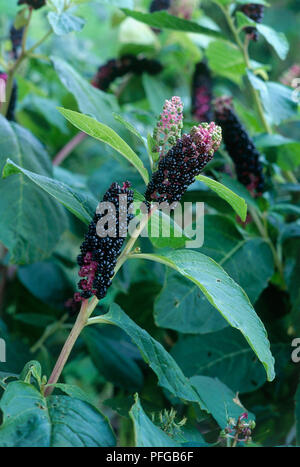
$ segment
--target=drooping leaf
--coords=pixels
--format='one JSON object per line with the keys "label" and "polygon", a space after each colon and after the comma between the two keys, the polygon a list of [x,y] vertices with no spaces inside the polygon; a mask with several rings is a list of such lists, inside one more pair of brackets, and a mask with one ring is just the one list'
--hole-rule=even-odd
{"label": "drooping leaf", "polygon": [[21,173],[37,185],[49,195],[58,201],[77,217],[82,221],[88,224],[91,220],[97,204],[96,200],[91,195],[87,197],[79,192],[77,192],[64,183],[37,173],[34,173],[19,166],[9,159],[8,159],[3,171],[3,177],[6,178],[14,174]]}
{"label": "drooping leaf", "polygon": [[104,447],[115,446],[115,438],[107,420],[96,408],[84,401],[66,396],[50,396],[46,400],[34,386],[20,381],[16,381],[9,384],[0,402],[0,407],[3,412],[3,422],[0,428],[0,447]]}
{"label": "drooping leaf", "polygon": [[170,392],[174,396],[181,399],[198,403],[201,407],[205,409],[205,407],[187,378],[186,379],[178,366],[170,355],[161,344],[151,337],[148,333],[133,322],[121,309],[118,305],[113,304],[107,314],[94,318],[94,322],[98,322],[115,325],[121,328],[127,333],[138,348],[143,358],[156,374],[158,378],[159,385]]}
{"label": "drooping leaf", "polygon": [[266,331],[263,324],[255,312],[246,294],[228,275],[217,263],[210,258],[198,252],[186,250],[177,250],[166,255],[140,254],[132,255],[131,258],[136,259],[146,259],[159,262],[168,266],[174,269],[188,279],[197,284],[210,302],[222,315],[227,320],[231,326],[240,330],[264,366],[267,374],[268,380],[271,381],[275,378],[274,367],[274,359],[270,351],[270,344],[268,340]]}
{"label": "drooping leaf", "polygon": [[[48,258],[68,224],[66,213],[60,205],[28,180],[23,174],[0,181],[0,239],[10,251],[10,261],[15,263],[24,264],[33,262]],[[35,171],[44,177],[51,177],[52,169],[50,160],[44,148],[29,131],[14,123],[10,123],[4,118],[0,116],[0,166],[1,174],[7,158],[11,158],[13,164],[18,164],[21,170]]]}
{"label": "drooping leaf", "polygon": [[125,141],[112,129],[88,116],[69,110],[61,108],[60,111],[65,117],[68,120],[77,128],[95,138],[109,145],[110,146],[126,158],[139,172],[146,184],[148,183],[149,179],[148,173],[141,160]]}

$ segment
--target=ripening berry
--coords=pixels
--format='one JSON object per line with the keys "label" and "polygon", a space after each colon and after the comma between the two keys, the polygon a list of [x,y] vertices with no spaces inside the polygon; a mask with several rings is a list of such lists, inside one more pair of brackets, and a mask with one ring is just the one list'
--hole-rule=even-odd
{"label": "ripening berry", "polygon": [[162,71],[162,65],[157,60],[144,58],[139,58],[133,55],[129,54],[123,56],[118,59],[112,59],[107,62],[98,69],[97,73],[92,82],[95,87],[104,91],[106,91],[112,83],[116,78],[124,76],[129,73],[132,73],[137,75],[141,75],[145,73],[152,75],[156,75]]}
{"label": "ripening berry", "polygon": [[232,106],[232,98],[224,97],[215,100],[215,112],[216,122],[221,126],[226,150],[234,162],[238,180],[254,195],[259,196],[263,192],[265,182],[263,172],[263,167],[259,159],[260,155],[249,135],[235,113]]}
{"label": "ripening berry", "polygon": [[153,201],[159,203],[166,202],[170,205],[181,200],[182,197],[188,188],[195,180],[195,176],[199,175],[206,165],[213,157],[215,151],[219,148],[222,138],[221,129],[212,122],[210,124],[206,123],[201,124],[192,128],[190,134],[184,134],[160,161],[158,166],[158,170],[154,173],[145,193],[145,197],[148,202]]}
{"label": "ripening berry", "polygon": [[212,80],[210,71],[208,67],[205,62],[199,62],[196,66],[193,78],[192,87],[192,113],[194,118],[200,122],[210,122],[212,119],[212,105],[211,107],[213,97],[212,92]]}
{"label": "ripening berry", "polygon": [[171,5],[171,1],[173,0],[152,0],[149,10],[152,13],[158,11],[164,10],[168,10]]}
{"label": "ripening berry", "polygon": [[[241,6],[241,11],[247,16],[254,21],[260,24],[263,20],[264,14],[264,5],[253,3],[249,3]],[[245,31],[249,36],[251,40],[257,41],[258,39],[258,33],[255,27],[247,27],[246,26]]]}
{"label": "ripening berry", "polygon": [[45,5],[46,4],[46,0],[19,0],[18,3],[18,5],[21,5],[26,4],[34,9],[39,9]]}
{"label": "ripening berry", "polygon": [[[104,298],[111,283],[118,257],[126,237],[120,235],[120,231],[125,231],[125,236],[128,225],[133,216],[128,212],[129,208],[133,201],[133,192],[130,188],[130,184],[126,181],[122,187],[114,182],[104,196],[103,201],[111,203],[115,206],[115,212],[110,213],[115,222],[114,236],[107,236],[103,237],[98,235],[96,230],[98,221],[104,217],[104,214],[95,214],[93,220],[90,224],[83,243],[80,248],[81,252],[77,259],[78,264],[80,267],[79,274],[80,280],[78,284],[80,292],[75,293],[73,301],[66,302],[70,310],[77,310],[76,303],[80,303],[82,300],[87,299],[94,295],[99,299]],[[124,207],[120,201],[119,195],[126,195],[126,201],[127,205]]]}

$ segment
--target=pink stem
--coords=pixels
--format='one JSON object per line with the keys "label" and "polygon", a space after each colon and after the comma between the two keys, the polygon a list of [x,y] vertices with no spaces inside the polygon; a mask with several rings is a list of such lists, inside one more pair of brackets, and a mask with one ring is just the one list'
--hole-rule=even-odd
{"label": "pink stem", "polygon": [[61,164],[76,147],[88,136],[85,132],[80,132],[74,136],[58,153],[53,160],[53,165],[57,166]]}

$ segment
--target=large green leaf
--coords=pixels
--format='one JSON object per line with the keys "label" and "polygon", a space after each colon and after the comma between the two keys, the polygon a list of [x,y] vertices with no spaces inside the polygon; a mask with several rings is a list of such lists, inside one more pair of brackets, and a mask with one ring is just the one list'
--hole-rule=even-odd
{"label": "large green leaf", "polygon": [[184,375],[174,360],[161,344],[151,337],[147,332],[132,321],[121,309],[118,305],[113,304],[110,309],[109,313],[90,319],[90,324],[97,323],[111,324],[119,327],[127,333],[140,351],[143,358],[156,374],[158,378],[159,385],[168,390],[174,396],[181,399],[198,403],[201,407],[205,409],[205,405],[203,405],[201,400],[189,381]]}
{"label": "large green leaf", "polygon": [[126,158],[139,172],[146,184],[148,183],[149,179],[148,173],[141,160],[125,141],[113,130],[109,127],[88,116],[64,108],[60,108],[60,111],[65,117],[69,121],[77,128],[91,136],[109,145],[110,146]]}
{"label": "large green leaf", "polygon": [[283,60],[285,59],[288,53],[289,49],[289,43],[284,33],[278,32],[269,26],[262,24],[257,24],[256,27],[259,32],[275,50],[279,57]]}
{"label": "large green leaf", "polygon": [[247,206],[245,200],[227,187],[216,181],[210,178],[206,177],[202,175],[200,175],[195,178],[202,182],[219,195],[223,199],[231,205],[234,210],[240,217],[244,222],[247,214]]}
{"label": "large green leaf", "polygon": [[196,387],[199,393],[205,402],[210,412],[218,424],[223,430],[228,424],[228,419],[233,417],[236,421],[240,415],[245,412],[248,412],[248,418],[253,421],[254,416],[247,411],[242,405],[238,399],[237,395],[217,378],[212,378],[205,376],[195,376],[191,378],[192,384]]}
{"label": "large green leaf", "polygon": [[[218,215],[205,215],[205,244],[199,251],[209,256],[219,263],[232,278],[244,289],[253,304],[265,288],[274,271],[273,255],[268,244],[260,238],[244,239],[231,219]],[[173,271],[167,270],[164,286],[156,300],[154,310],[156,323],[160,326],[189,334],[205,333],[219,330],[227,326],[227,322],[208,301],[197,285]],[[246,261],[248,267],[244,267]]]}
{"label": "large green leaf", "polygon": [[242,393],[247,392],[254,391],[265,383],[266,379],[264,369],[259,363],[251,348],[247,344],[247,343],[237,331],[231,328],[227,328],[216,332],[209,333],[204,335],[182,336],[172,349],[172,355],[187,377],[191,377],[195,375],[203,375],[213,377],[217,377],[234,391],[237,391]]}
{"label": "large green leaf", "polygon": [[132,407],[129,413],[134,425],[135,445],[137,447],[177,447],[181,445],[174,440],[158,427],[150,420],[144,411],[140,403],[138,396],[136,394],[135,399],[135,403]]}
{"label": "large green leaf", "polygon": [[34,386],[21,381],[17,381],[9,384],[1,400],[0,407],[3,412],[3,422],[0,428],[0,447],[104,447],[115,446],[115,438],[107,420],[96,408],[84,401],[66,396],[52,396],[46,399],[41,394]]}
{"label": "large green leaf", "polygon": [[200,25],[195,22],[190,21],[171,15],[164,11],[160,11],[152,13],[143,13],[138,11],[130,10],[125,8],[121,10],[127,15],[150,26],[161,29],[168,29],[196,33],[204,34],[209,36],[218,37],[221,35],[218,32],[208,28]]}
{"label": "large green leaf", "polygon": [[81,31],[85,24],[85,21],[81,18],[73,15],[67,12],[58,13],[54,12],[48,12],[48,20],[55,34],[60,36],[68,34],[74,31]]}
{"label": "large green leaf", "polygon": [[5,178],[11,175],[21,173],[33,182],[39,187],[58,201],[77,217],[88,225],[92,218],[92,217],[97,205],[97,201],[91,196],[93,195],[87,196],[74,190],[64,183],[37,173],[34,173],[19,166],[9,159],[8,159],[3,171],[3,177]]}
{"label": "large green leaf", "polygon": [[266,331],[263,324],[255,312],[247,296],[241,287],[237,285],[219,265],[210,258],[198,252],[187,250],[177,250],[163,256],[148,254],[135,254],[130,257],[134,259],[146,259],[159,262],[168,266],[174,269],[185,277],[196,283],[210,302],[222,315],[227,320],[231,326],[240,330],[264,366],[267,373],[268,380],[271,381],[275,378],[274,365],[274,359],[270,351],[270,345],[268,340]]}
{"label": "large green leaf", "polygon": [[113,117],[113,112],[118,112],[119,109],[116,98],[111,94],[106,93],[94,87],[77,72],[71,65],[60,58],[52,55],[51,59],[59,77],[66,89],[73,94],[77,102],[79,108],[82,113],[88,114],[109,125],[114,127],[116,123]]}
{"label": "large green leaf", "polygon": [[132,344],[124,331],[115,327],[106,327],[87,327],[82,334],[83,339],[88,349],[94,364],[102,376],[117,386],[132,392],[141,389],[143,382],[143,374],[136,361],[141,357],[136,347]]}
{"label": "large green leaf", "polygon": [[[36,187],[22,174],[5,180],[0,180],[0,239],[10,251],[11,257],[11,262],[26,264],[49,257],[61,235],[68,225],[67,217],[63,208],[55,201]],[[51,177],[52,173],[51,163],[44,148],[31,133],[18,125],[10,123],[0,115],[0,167],[1,173],[8,157],[22,168],[38,173],[46,177]]]}

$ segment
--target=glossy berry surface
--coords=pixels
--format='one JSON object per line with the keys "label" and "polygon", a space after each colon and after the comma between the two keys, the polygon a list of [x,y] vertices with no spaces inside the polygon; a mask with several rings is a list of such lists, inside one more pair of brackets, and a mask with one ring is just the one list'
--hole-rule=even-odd
{"label": "glossy berry surface", "polygon": [[201,122],[208,122],[212,120],[212,80],[210,71],[208,67],[205,62],[201,62],[196,65],[195,70],[193,77],[192,88],[192,111],[193,117],[197,120]]}

